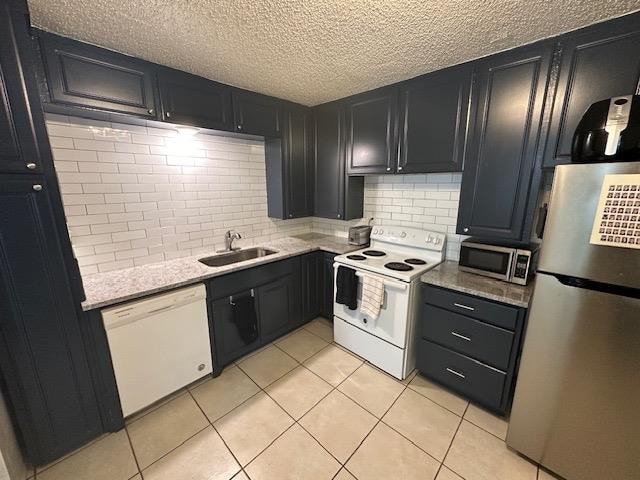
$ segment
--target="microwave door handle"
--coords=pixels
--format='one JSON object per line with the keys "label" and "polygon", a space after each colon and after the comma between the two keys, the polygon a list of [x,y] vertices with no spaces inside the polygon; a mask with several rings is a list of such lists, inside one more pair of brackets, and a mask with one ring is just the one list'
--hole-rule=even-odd
{"label": "microwave door handle", "polygon": [[[387,281],[389,280],[382,280],[384,285],[387,286],[399,289],[403,291],[407,290],[407,285],[402,283]],[[356,276],[360,278],[364,278],[364,274],[362,274],[358,272],[356,272]],[[374,277],[380,279],[380,277],[372,275]]]}

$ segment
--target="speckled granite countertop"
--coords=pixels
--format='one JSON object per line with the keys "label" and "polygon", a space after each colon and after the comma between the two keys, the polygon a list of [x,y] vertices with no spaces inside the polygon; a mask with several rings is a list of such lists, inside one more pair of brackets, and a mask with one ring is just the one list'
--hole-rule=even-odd
{"label": "speckled granite countertop", "polygon": [[504,303],[526,308],[529,306],[530,298],[533,291],[533,281],[526,286],[517,285],[459,270],[457,261],[445,261],[444,263],[422,275],[421,281],[428,284],[438,286]]}
{"label": "speckled granite countertop", "polygon": [[277,250],[275,254],[220,267],[209,267],[199,262],[197,259],[216,254],[214,252],[114,271],[91,275],[83,279],[86,298],[81,307],[86,311],[111,305],[192,284],[214,277],[318,250],[341,254],[356,250],[363,247],[349,245],[346,238],[317,234],[306,234],[295,237],[288,237],[256,246]]}

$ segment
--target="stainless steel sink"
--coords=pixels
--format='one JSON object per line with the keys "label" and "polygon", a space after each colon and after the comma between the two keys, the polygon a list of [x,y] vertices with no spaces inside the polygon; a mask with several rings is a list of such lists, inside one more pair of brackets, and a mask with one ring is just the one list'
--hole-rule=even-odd
{"label": "stainless steel sink", "polygon": [[277,253],[277,251],[264,248],[259,247],[255,248],[250,248],[212,256],[199,259],[199,262],[211,267],[218,267],[253,259],[263,257]]}

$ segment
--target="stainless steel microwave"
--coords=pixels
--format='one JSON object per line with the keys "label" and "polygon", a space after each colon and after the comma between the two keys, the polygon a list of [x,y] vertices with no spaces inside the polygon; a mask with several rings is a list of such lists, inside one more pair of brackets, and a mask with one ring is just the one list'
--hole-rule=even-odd
{"label": "stainless steel microwave", "polygon": [[498,279],[515,284],[526,285],[533,275],[536,267],[539,248],[538,244],[532,244],[527,247],[519,248],[488,244],[469,239],[462,241],[460,255],[459,266],[461,270]]}

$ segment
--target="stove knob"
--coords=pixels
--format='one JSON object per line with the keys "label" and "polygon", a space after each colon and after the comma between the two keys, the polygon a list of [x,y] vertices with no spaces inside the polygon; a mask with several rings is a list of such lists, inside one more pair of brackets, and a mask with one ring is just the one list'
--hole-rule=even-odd
{"label": "stove knob", "polygon": [[384,232],[383,229],[379,229],[379,233],[381,236]]}
{"label": "stove knob", "polygon": [[433,238],[430,234],[427,238],[426,242],[428,243],[432,243],[433,242]]}
{"label": "stove knob", "polygon": [[373,234],[377,234],[378,232],[377,228],[376,230],[375,228],[372,232]]}
{"label": "stove knob", "polygon": [[402,232],[400,236],[402,237],[400,238],[405,238],[407,236],[406,232]]}
{"label": "stove knob", "polygon": [[440,239],[436,237],[434,240],[434,244],[438,245],[440,243]]}

